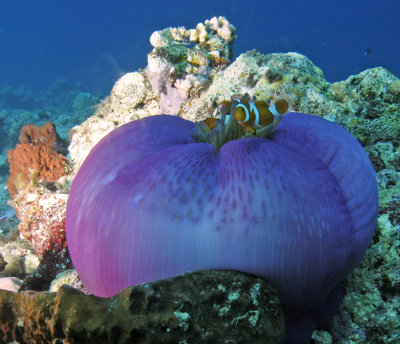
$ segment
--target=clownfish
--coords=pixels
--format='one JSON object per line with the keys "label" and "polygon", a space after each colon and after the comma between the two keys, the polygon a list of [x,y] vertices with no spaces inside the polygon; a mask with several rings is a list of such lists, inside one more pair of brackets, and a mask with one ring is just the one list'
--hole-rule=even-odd
{"label": "clownfish", "polygon": [[[279,118],[288,111],[288,104],[285,100],[281,99],[277,101],[272,105],[263,100],[250,99],[250,98],[247,94],[244,96],[234,96],[233,101],[226,101],[222,102],[222,106],[225,106],[226,112],[225,123],[228,122],[231,115],[235,116],[237,122],[246,130],[248,130],[255,135],[256,130],[268,126],[273,122],[275,118]],[[214,129],[216,125],[220,120],[216,118],[207,118],[204,123],[210,130]]]}
{"label": "clownfish", "polygon": [[257,128],[262,128],[272,123],[275,117],[281,116],[287,112],[288,108],[288,103],[284,100],[279,100],[271,106],[264,100],[250,100],[245,97],[241,97],[240,99],[236,99],[237,103],[233,109],[233,114],[238,122],[246,129],[250,131],[255,134]]}
{"label": "clownfish", "polygon": [[207,118],[202,122],[211,130],[212,130],[216,127],[216,123],[219,123],[220,120],[218,118],[210,117],[208,118]]}

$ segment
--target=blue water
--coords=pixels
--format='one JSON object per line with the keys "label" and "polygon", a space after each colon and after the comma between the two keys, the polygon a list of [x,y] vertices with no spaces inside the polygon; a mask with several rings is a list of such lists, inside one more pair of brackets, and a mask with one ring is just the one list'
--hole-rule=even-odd
{"label": "blue water", "polygon": [[298,1],[281,0],[227,1],[167,1],[99,0],[95,1],[79,0],[66,1],[50,0],[37,1],[27,0],[14,0],[0,2],[0,87],[11,85],[17,86],[24,85],[39,89],[45,89],[58,77],[63,77],[72,82],[80,82],[90,92],[108,92],[117,78],[123,73],[145,67],[147,54],[151,49],[149,38],[152,32],[166,27],[183,25],[191,29],[198,23],[215,16],[223,15],[236,27],[238,37],[234,46],[235,57],[249,49],[256,49],[264,53],[296,51],[304,54],[323,70],[328,81],[339,81],[373,66],[383,66],[400,76],[400,50],[399,25],[400,1],[396,0]]}

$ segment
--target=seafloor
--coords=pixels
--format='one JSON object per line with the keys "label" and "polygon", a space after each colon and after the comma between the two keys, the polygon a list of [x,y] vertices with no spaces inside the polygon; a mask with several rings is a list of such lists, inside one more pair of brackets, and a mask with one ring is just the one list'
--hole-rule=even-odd
{"label": "seafloor", "polygon": [[[356,137],[366,151],[375,170],[379,191],[379,215],[376,233],[361,264],[344,282],[345,296],[329,330],[315,330],[312,337],[312,343],[400,343],[400,249],[399,245],[400,217],[400,80],[389,71],[378,66],[334,83],[326,82],[322,71],[303,55],[295,53],[265,55],[255,50],[242,54],[232,62],[232,52],[236,30],[223,18],[199,26],[194,30],[171,28],[156,32],[151,37],[152,50],[148,56],[148,64],[145,69],[125,74],[115,84],[110,94],[105,98],[82,91],[81,87],[59,79],[45,92],[38,94],[27,88],[3,88],[0,92],[0,216],[7,213],[7,218],[0,225],[0,287],[13,291],[0,293],[0,341],[25,343],[86,342],[122,343],[129,338],[136,338],[137,342],[157,342],[156,336],[166,342],[194,342],[206,334],[200,329],[206,325],[193,316],[198,301],[185,299],[185,289],[195,290],[197,297],[214,297],[220,301],[208,339],[232,333],[243,338],[242,342],[276,343],[282,335],[282,327],[276,326],[275,332],[265,325],[261,334],[258,325],[261,317],[267,325],[273,312],[282,324],[281,314],[274,308],[268,313],[261,309],[263,303],[250,311],[233,307],[232,290],[221,285],[233,280],[252,306],[255,287],[270,291],[268,285],[230,273],[221,277],[218,296],[200,290],[211,281],[208,275],[196,275],[161,283],[159,294],[177,301],[163,308],[155,294],[148,295],[140,288],[132,288],[110,303],[99,303],[94,297],[60,286],[65,283],[86,293],[71,264],[65,239],[65,208],[71,182],[91,148],[109,132],[127,122],[162,113],[178,116],[193,121],[203,120],[213,114],[217,105],[236,94],[249,94],[265,100],[286,99],[290,105],[290,111],[312,114],[340,124]],[[133,304],[139,308],[134,319],[142,319],[140,324],[133,328],[122,319],[128,317]],[[54,122],[57,134],[39,127],[31,127],[20,132],[22,127],[30,123],[41,126],[49,121]],[[117,314],[125,314],[111,324],[109,319],[99,314],[113,311]],[[153,297],[157,300],[152,314],[143,304]],[[237,325],[232,328],[223,327],[228,321]],[[211,309],[203,309],[201,314],[206,315]],[[165,317],[156,318],[159,310]],[[183,307],[189,303],[192,310]],[[238,325],[238,318],[245,320]]]}

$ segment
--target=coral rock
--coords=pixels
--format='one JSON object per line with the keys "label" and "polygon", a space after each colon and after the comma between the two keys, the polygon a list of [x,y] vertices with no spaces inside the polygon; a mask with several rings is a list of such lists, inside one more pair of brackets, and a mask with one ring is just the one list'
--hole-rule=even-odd
{"label": "coral rock", "polygon": [[[226,66],[232,57],[232,43],[236,37],[234,33],[235,29],[224,17],[215,18],[197,25],[196,29],[187,30],[183,27],[166,29],[154,32],[149,40],[154,48],[148,56],[148,65],[146,69],[146,73],[155,94],[159,97],[160,113],[178,115],[181,111],[181,107],[191,95],[195,94],[208,87],[210,80],[215,73]],[[190,42],[196,42],[194,48],[190,47]]]}
{"label": "coral rock", "polygon": [[281,343],[284,335],[284,327],[283,314],[275,291],[262,280],[245,274],[226,271],[201,271],[124,289],[121,293],[107,300],[86,294],[67,286],[61,286],[57,293],[24,291],[16,294],[6,291],[0,291],[0,342],[16,341],[27,343],[53,343],[61,341],[71,343],[220,343],[222,338],[224,342],[259,343]]}
{"label": "coral rock", "polygon": [[35,145],[43,145],[47,147],[56,151],[61,154],[65,154],[67,151],[65,146],[63,142],[56,132],[55,126],[52,122],[47,122],[42,126],[37,126],[32,124],[28,124],[21,128],[19,138],[20,143],[29,143]]}
{"label": "coral rock", "polygon": [[50,251],[56,253],[66,248],[65,229],[65,211],[68,195],[48,192],[35,196],[35,194],[23,193],[23,198],[19,199],[14,205],[20,220],[19,230],[24,238],[28,240],[35,250],[35,253],[41,258],[45,252]]}
{"label": "coral rock", "polygon": [[78,274],[75,269],[67,269],[57,274],[56,277],[51,283],[49,290],[51,292],[57,292],[60,288],[63,285],[67,285],[74,288],[79,290],[86,294],[90,294],[89,293],[84,286],[78,275]]}
{"label": "coral rock", "polygon": [[67,163],[67,159],[52,149],[49,148],[44,145],[34,145],[26,143],[21,143],[14,149],[9,150],[8,155],[8,159],[10,166],[10,175],[7,181],[7,186],[11,196],[14,198],[19,191],[31,183],[41,180],[48,181],[56,181],[61,177],[66,174]]}
{"label": "coral rock", "polygon": [[0,279],[0,290],[5,290],[13,292],[17,292],[23,281],[15,277],[3,277],[1,278]]}
{"label": "coral rock", "polygon": [[[0,277],[17,277],[23,279],[36,268],[39,263],[38,258],[33,253],[34,249],[26,239],[15,237],[8,242],[4,242],[4,239],[0,240]],[[12,234],[14,236],[18,235],[18,231],[15,227]],[[9,236],[6,240],[10,240]]]}
{"label": "coral rock", "polygon": [[5,269],[1,272],[1,276],[5,276],[7,277],[14,276],[12,277],[24,278],[25,274],[23,262],[21,258],[21,256],[15,255],[10,255],[6,256],[6,264]]}

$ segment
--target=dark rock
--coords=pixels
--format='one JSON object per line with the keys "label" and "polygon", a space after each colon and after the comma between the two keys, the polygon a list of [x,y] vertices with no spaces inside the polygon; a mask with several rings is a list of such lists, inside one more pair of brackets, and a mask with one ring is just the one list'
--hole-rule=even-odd
{"label": "dark rock", "polygon": [[24,278],[24,280],[19,290],[20,291],[45,291],[49,290],[51,283],[56,277],[57,274],[66,269],[72,268],[72,264],[69,257],[68,251],[65,249],[58,252],[50,251],[46,251],[41,258],[39,266],[30,274]]}
{"label": "dark rock", "polygon": [[201,271],[124,289],[121,293],[111,298],[102,298],[84,294],[64,284],[57,293],[28,291],[15,293],[0,290],[0,342],[16,341],[26,343],[56,343],[60,342],[77,343],[234,343],[281,343],[284,336],[284,318],[276,292],[261,279],[241,273],[226,271]]}
{"label": "dark rock", "polygon": [[4,258],[0,252],[0,272],[4,271],[5,268],[7,264],[4,259]]}

